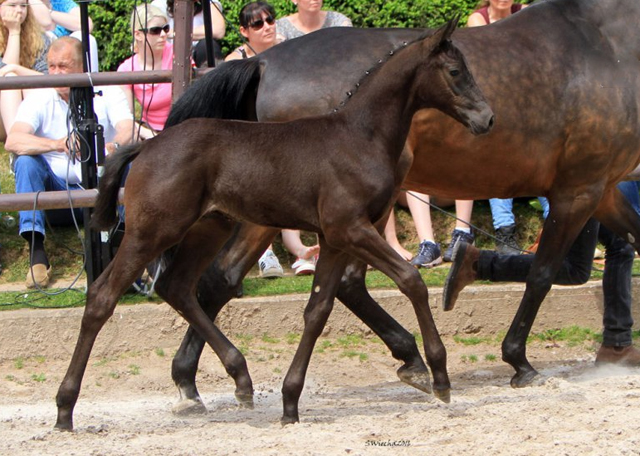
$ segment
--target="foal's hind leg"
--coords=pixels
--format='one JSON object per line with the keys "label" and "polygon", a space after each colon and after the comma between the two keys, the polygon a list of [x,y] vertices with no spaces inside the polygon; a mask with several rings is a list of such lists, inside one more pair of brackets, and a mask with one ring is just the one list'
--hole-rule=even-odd
{"label": "foal's hind leg", "polygon": [[333,304],[343,271],[348,260],[348,256],[331,248],[321,238],[321,253],[316,269],[310,298],[304,313],[304,319],[305,327],[297,350],[283,383],[282,391],[283,397],[283,416],[281,420],[282,425],[298,422],[299,418],[298,405],[308,367],[314,346],[323,329],[332,310]]}
{"label": "foal's hind leg", "polygon": [[[197,290],[198,301],[209,318],[214,321],[220,311],[236,294],[242,280],[279,231],[246,223],[227,228],[226,233],[218,231],[217,235],[222,239],[227,239],[233,229],[233,234],[199,280]],[[206,411],[197,389],[196,378],[198,364],[205,342],[190,325],[172,363],[172,377],[180,393],[180,402],[174,406],[173,411],[178,414],[201,413]],[[240,355],[228,358],[230,363],[236,362],[227,368],[234,373],[233,377],[249,377],[245,362]],[[253,398],[248,390],[235,393],[242,405],[253,406]]]}
{"label": "foal's hind leg", "polygon": [[605,193],[602,200],[593,216],[604,225],[630,244],[640,253],[640,217],[617,187],[614,187]]}
{"label": "foal's hind leg", "polygon": [[150,244],[132,240],[132,236],[126,235],[114,259],[105,270],[89,288],[78,340],[66,374],[59,388],[56,398],[58,410],[57,421],[55,427],[62,430],[73,430],[73,411],[79,395],[83,376],[90,356],[93,345],[99,332],[106,322],[112,315],[118,300],[133,282],[143,271],[146,265],[162,250]]}
{"label": "foal's hind leg", "polygon": [[346,268],[338,290],[337,297],[341,302],[379,336],[390,350],[394,358],[404,361],[403,365],[396,371],[400,380],[426,393],[432,393],[429,373],[417,347],[414,336],[403,327],[374,300],[367,291],[365,284],[366,264],[352,257]]}

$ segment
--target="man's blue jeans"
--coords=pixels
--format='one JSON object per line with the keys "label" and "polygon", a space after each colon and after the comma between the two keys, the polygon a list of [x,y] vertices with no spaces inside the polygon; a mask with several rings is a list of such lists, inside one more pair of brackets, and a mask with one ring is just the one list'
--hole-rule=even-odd
{"label": "man's blue jeans", "polygon": [[[561,285],[575,285],[584,283],[590,278],[594,251],[599,238],[606,250],[603,283],[604,307],[603,322],[603,344],[609,346],[627,346],[632,344],[631,329],[633,322],[631,311],[631,281],[632,267],[635,251],[628,243],[598,223],[595,219],[590,219],[585,226],[570,249],[553,283]],[[480,255],[477,280],[488,280],[498,282],[525,282],[535,255],[499,255],[495,252],[482,250]],[[640,198],[638,194],[638,182],[622,182],[617,186],[627,198],[635,210],[640,214]]]}
{"label": "man's blue jeans", "polygon": [[[38,155],[29,156],[23,155],[17,157],[14,163],[15,178],[16,184],[16,193],[22,193],[66,190],[68,188],[72,190],[78,190],[82,187],[77,184],[71,184],[67,185],[66,181],[56,176],[52,171],[43,157]],[[45,215],[43,210],[26,210],[19,212],[19,233],[31,231],[36,231],[45,234]],[[70,215],[70,211],[64,209],[64,212]]]}
{"label": "man's blue jeans", "polygon": [[[513,199],[509,198],[508,199],[492,198],[489,200],[492,216],[494,229],[497,230],[500,228],[515,225],[515,217],[513,213]],[[543,210],[543,216],[546,220],[549,210],[549,204],[547,199],[543,197],[538,197]]]}

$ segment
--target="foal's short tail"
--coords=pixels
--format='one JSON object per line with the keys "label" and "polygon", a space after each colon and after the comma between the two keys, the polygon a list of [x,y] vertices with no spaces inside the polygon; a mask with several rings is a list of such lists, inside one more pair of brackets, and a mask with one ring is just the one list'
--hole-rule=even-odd
{"label": "foal's short tail", "polygon": [[247,120],[255,120],[255,101],[260,75],[260,61],[256,58],[227,61],[195,81],[173,106],[164,128],[175,125],[187,119],[198,117]]}
{"label": "foal's short tail", "polygon": [[100,180],[98,188],[99,192],[94,211],[91,218],[91,227],[96,230],[105,231],[112,227],[117,222],[117,206],[118,194],[123,176],[129,163],[136,158],[140,151],[143,143],[139,143],[122,147],[105,161],[105,172]]}

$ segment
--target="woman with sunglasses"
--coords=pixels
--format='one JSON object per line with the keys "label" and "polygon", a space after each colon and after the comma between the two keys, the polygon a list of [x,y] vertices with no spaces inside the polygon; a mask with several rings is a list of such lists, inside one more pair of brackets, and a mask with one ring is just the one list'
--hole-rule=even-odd
{"label": "woman with sunglasses", "polygon": [[[173,51],[173,45],[167,41],[171,29],[166,15],[160,9],[148,4],[140,4],[133,12],[131,18],[131,27],[134,39],[134,55],[124,61],[118,68],[118,72],[139,71],[168,70],[172,69]],[[136,138],[148,139],[163,129],[171,107],[172,97],[172,83],[121,85],[126,94],[133,113],[134,105],[133,96],[142,105],[141,116],[141,121],[136,129]]]}
{"label": "woman with sunglasses", "polygon": [[240,34],[244,37],[246,44],[237,48],[226,57],[226,61],[246,58],[251,57],[264,51],[277,44],[275,17],[275,11],[272,5],[262,1],[258,1],[245,4],[239,14]]}
{"label": "woman with sunglasses", "polygon": [[279,40],[282,41],[294,38],[325,28],[337,26],[352,26],[351,20],[343,14],[333,11],[322,11],[323,0],[292,0],[297,7],[298,12],[280,19],[277,22]]}

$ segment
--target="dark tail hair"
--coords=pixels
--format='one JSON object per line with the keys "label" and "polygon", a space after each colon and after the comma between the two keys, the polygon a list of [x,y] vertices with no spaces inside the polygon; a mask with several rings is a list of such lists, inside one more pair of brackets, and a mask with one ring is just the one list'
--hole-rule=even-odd
{"label": "dark tail hair", "polygon": [[199,117],[247,120],[255,120],[255,102],[260,75],[260,60],[255,58],[225,62],[194,82],[172,107],[164,128],[175,125],[187,119]]}
{"label": "dark tail hair", "polygon": [[98,190],[99,192],[94,211],[91,217],[91,228],[100,231],[105,231],[112,227],[117,221],[117,205],[118,195],[123,176],[129,163],[137,157],[142,147],[142,143],[138,143],[122,147],[105,161],[105,171],[100,180]]}

